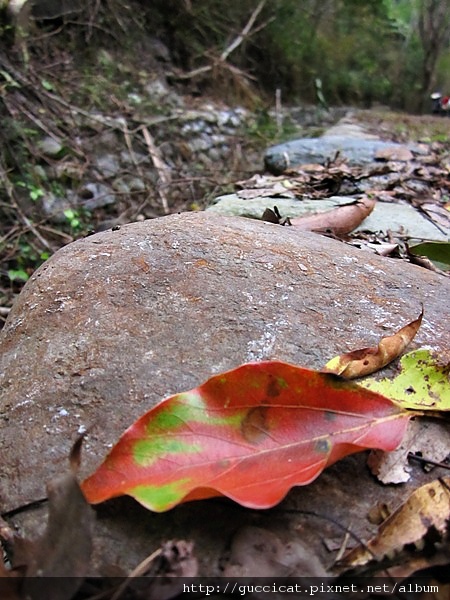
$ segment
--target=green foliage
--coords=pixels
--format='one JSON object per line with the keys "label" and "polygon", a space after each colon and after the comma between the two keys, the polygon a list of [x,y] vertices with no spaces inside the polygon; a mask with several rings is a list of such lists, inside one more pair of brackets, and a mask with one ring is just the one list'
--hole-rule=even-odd
{"label": "green foliage", "polygon": [[27,272],[25,270],[21,269],[11,269],[9,270],[8,271],[8,276],[11,282],[18,280],[24,282],[28,280],[29,276]]}
{"label": "green foliage", "polygon": [[16,186],[26,189],[28,193],[29,197],[32,201],[36,201],[40,198],[44,196],[44,190],[41,186],[30,181],[24,181],[20,180],[16,182]]}
{"label": "green foliage", "polygon": [[21,236],[18,241],[18,248],[14,260],[9,262],[10,267],[5,272],[10,283],[23,283],[27,281],[32,273],[44,262],[50,257],[50,253],[46,251],[39,252],[35,247],[30,244],[25,236]]}
{"label": "green foliage", "polygon": [[253,120],[248,123],[246,130],[246,135],[256,141],[259,141],[264,146],[275,143],[279,141],[284,140],[292,135],[296,132],[296,128],[292,121],[284,117],[281,122],[277,122],[276,117],[265,108],[260,108],[255,111]]}
{"label": "green foliage", "polygon": [[82,227],[82,223],[79,211],[72,209],[64,209],[64,215],[70,227],[74,232],[79,231]]}

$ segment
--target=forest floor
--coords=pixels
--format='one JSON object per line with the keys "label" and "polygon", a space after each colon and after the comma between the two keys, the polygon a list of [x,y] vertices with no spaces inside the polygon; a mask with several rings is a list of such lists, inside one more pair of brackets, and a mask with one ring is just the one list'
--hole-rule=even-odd
{"label": "forest floor", "polygon": [[[149,108],[149,115],[137,118],[136,99],[144,88],[142,71],[149,68],[148,64],[134,65],[132,69],[115,61],[114,55],[98,53],[103,63],[102,71],[96,71],[96,63],[74,70],[70,52],[46,53],[44,59],[23,71],[3,57],[0,65],[5,82],[2,89],[7,127],[3,127],[1,170],[3,190],[0,200],[0,329],[6,320],[14,301],[35,269],[60,248],[91,233],[125,223],[163,216],[172,213],[205,209],[213,197],[235,190],[236,182],[263,170],[263,155],[266,148],[287,138],[319,135],[347,112],[349,118],[383,139],[401,142],[420,142],[440,150],[439,176],[449,180],[450,118],[429,115],[409,115],[385,109],[332,108],[327,115],[318,116],[314,123],[290,120],[288,128],[278,127],[272,101],[261,101],[261,106],[248,109],[250,123],[234,134],[229,153],[216,164],[201,162],[178,136],[179,132],[170,119],[177,106],[185,111],[210,112],[212,117],[223,111],[232,111],[237,107],[228,105],[210,92],[195,95],[179,88],[170,93],[171,106],[161,108],[155,100]],[[125,119],[126,127],[122,129],[124,147],[137,156],[143,149],[152,155],[153,171],[144,182],[144,189],[132,194],[117,194],[118,201],[87,211],[65,207],[60,222],[44,211],[42,200],[46,192],[63,197],[89,173],[98,160],[100,150],[92,150],[93,142],[111,129],[109,119]],[[166,563],[189,562],[191,548],[170,542],[160,552]],[[37,142],[44,136],[54,139],[66,138],[67,144],[56,156],[47,156]],[[97,581],[92,581],[95,594],[87,591],[83,598],[121,597],[142,598],[139,594],[126,596],[124,589],[119,595],[103,594]],[[160,183],[172,158],[173,168],[162,197]],[[169,68],[153,61],[151,67],[162,73]],[[268,538],[257,543],[268,549],[274,541]],[[174,160],[170,143],[176,137],[177,153]],[[101,174],[95,183],[106,184],[109,178]],[[145,130],[147,136],[144,144],[136,138]],[[299,107],[285,108],[286,116]],[[47,173],[54,173],[50,182]]]}

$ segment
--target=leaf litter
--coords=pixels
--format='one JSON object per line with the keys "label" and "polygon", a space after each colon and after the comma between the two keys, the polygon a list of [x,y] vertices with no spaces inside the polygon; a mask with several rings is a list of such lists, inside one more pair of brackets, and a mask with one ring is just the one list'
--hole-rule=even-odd
{"label": "leaf litter", "polygon": [[[355,204],[366,211],[340,212],[331,211],[294,218],[290,215],[277,215],[276,220],[270,207],[262,214],[262,219],[276,223],[291,224],[303,229],[337,237],[350,244],[366,248],[377,253],[403,259],[423,267],[447,275],[449,270],[449,243],[424,240],[417,250],[408,248],[410,237],[399,232],[394,238],[391,232],[363,231],[352,233],[370,213],[368,201],[383,203],[407,202],[434,224],[439,231],[448,237],[450,230],[450,214],[447,201],[450,191],[450,184],[447,176],[446,145],[440,142],[427,146],[427,152],[412,152],[406,148],[387,148],[377,154],[374,163],[365,167],[349,166],[339,153],[325,164],[303,164],[276,175],[267,174],[254,176],[248,180],[237,182],[237,195],[242,198],[271,197],[297,198],[300,203],[303,199],[324,199],[338,194],[355,197]],[[437,252],[441,259],[434,260]],[[381,244],[384,251],[378,251]],[[419,250],[426,256],[418,255]]]}
{"label": "leaf litter", "polygon": [[393,558],[407,546],[412,545],[421,545],[426,542],[425,537],[429,536],[429,541],[435,545],[447,539],[450,514],[450,477],[444,477],[424,485],[413,492],[407,500],[391,515],[380,525],[377,535],[366,543],[351,550],[341,561],[340,567],[356,567],[375,561],[381,562],[385,558]]}

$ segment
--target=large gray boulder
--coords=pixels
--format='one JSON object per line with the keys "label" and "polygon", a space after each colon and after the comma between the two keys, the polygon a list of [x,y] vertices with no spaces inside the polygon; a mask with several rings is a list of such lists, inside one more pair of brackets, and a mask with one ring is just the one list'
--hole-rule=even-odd
{"label": "large gray boulder", "polygon": [[387,142],[367,133],[359,126],[341,122],[331,128],[320,137],[314,138],[303,138],[285,142],[267,149],[264,158],[265,168],[272,173],[278,174],[303,164],[314,163],[324,164],[333,160],[338,153],[340,158],[346,158],[349,165],[362,166],[375,162],[378,156],[387,151],[393,156],[398,155],[397,160],[406,160],[401,156],[412,156],[411,152],[421,153],[423,150],[416,144],[404,145],[392,142]]}
{"label": "large gray boulder", "polygon": [[[32,276],[14,305],[0,338],[0,453],[2,458],[0,509],[3,513],[45,495],[45,482],[65,469],[70,448],[78,433],[92,426],[84,447],[82,477],[97,467],[120,434],[136,419],[165,396],[194,387],[212,375],[245,362],[276,358],[317,369],[337,353],[371,344],[418,316],[422,302],[426,315],[413,346],[426,345],[441,351],[448,347],[450,328],[449,279],[400,261],[369,254],[328,238],[253,220],[200,213],[187,213],[133,224],[87,237],[60,250]],[[94,571],[106,562],[132,568],[166,538],[195,539],[204,574],[218,573],[219,559],[233,532],[245,523],[273,526],[287,538],[296,536],[300,522],[311,549],[326,555],[314,521],[308,531],[310,519],[278,509],[266,512],[246,511],[230,503],[211,501],[192,503],[162,515],[151,515],[131,500],[116,500],[99,508]],[[398,502],[410,488],[383,488],[366,473],[362,456],[345,460],[331,468],[312,485],[291,492],[282,507],[319,510],[346,524],[351,520],[354,531],[366,538],[372,528],[364,516],[375,499]],[[41,509],[15,517],[14,523],[28,535],[35,535],[45,520]]]}

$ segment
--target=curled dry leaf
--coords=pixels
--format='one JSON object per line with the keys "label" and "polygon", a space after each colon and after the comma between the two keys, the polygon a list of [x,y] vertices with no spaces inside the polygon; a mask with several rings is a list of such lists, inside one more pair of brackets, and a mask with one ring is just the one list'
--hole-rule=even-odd
{"label": "curled dry leaf", "polygon": [[421,324],[423,316],[423,308],[418,318],[402,328],[393,335],[381,339],[378,346],[365,348],[349,352],[333,358],[324,367],[323,372],[333,373],[345,379],[352,379],[365,376],[375,372],[379,370],[397,358],[405,349],[415,336]]}
{"label": "curled dry leaf", "polygon": [[350,454],[369,448],[393,449],[402,441],[410,414],[396,406],[388,399],[333,376],[276,361],[247,364],[213,377],[197,388],[168,398],[153,408],[126,431],[99,468],[82,483],[83,492],[90,503],[98,503],[123,494],[130,495],[151,510],[162,512],[182,502],[224,495],[247,507],[268,508],[278,504],[293,486],[308,484],[316,478],[325,467]]}
{"label": "curled dry leaf", "polygon": [[447,534],[447,525],[450,518],[450,477],[446,477],[427,484],[415,490],[402,506],[383,522],[379,528],[377,535],[366,544],[358,546],[350,551],[340,563],[340,566],[351,567],[362,566],[373,560],[381,561],[385,556],[392,556],[399,552],[407,545],[411,544],[420,545],[428,533],[433,529],[434,542],[444,538]]}
{"label": "curled dry leaf", "polygon": [[354,230],[373,210],[376,204],[375,199],[365,196],[353,203],[340,206],[332,210],[304,217],[298,217],[290,219],[292,226],[308,231],[330,231],[337,235],[341,235],[346,234]]}

